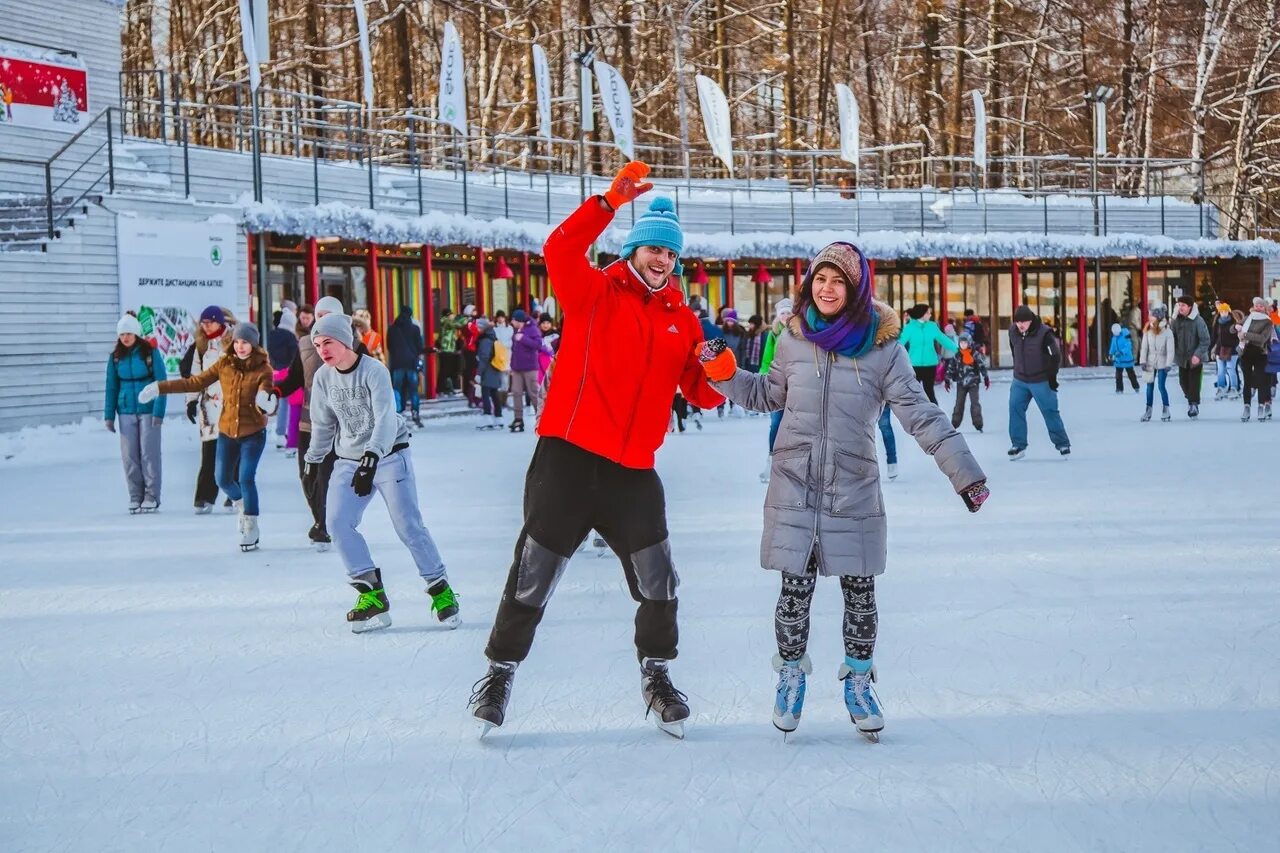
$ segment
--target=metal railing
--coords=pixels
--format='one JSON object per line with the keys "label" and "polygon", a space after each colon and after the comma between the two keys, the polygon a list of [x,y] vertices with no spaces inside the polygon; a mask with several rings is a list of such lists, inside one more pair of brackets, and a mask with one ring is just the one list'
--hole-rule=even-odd
{"label": "metal railing", "polygon": [[24,194],[30,201],[29,206],[43,208],[43,232],[48,239],[56,238],[59,228],[88,197],[104,190],[114,193],[115,185],[114,163],[115,127],[115,107],[107,107],[45,160],[0,157],[0,162],[14,166],[13,178],[15,185],[29,187],[34,191]]}

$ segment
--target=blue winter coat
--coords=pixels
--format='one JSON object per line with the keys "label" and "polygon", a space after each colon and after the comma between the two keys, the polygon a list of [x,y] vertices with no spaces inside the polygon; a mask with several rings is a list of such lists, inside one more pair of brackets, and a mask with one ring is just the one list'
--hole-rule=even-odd
{"label": "blue winter coat", "polygon": [[144,404],[139,403],[138,396],[143,387],[153,381],[164,381],[167,377],[162,354],[152,348],[150,355],[151,365],[149,369],[142,353],[140,344],[135,343],[119,361],[113,354],[108,356],[106,368],[105,395],[103,421],[114,421],[117,415],[147,415],[164,418],[167,396],[161,395],[151,402]]}
{"label": "blue winter coat", "polygon": [[1136,365],[1131,337],[1127,330],[1123,330],[1121,334],[1113,336],[1110,346],[1109,353],[1113,366],[1117,368],[1132,368]]}

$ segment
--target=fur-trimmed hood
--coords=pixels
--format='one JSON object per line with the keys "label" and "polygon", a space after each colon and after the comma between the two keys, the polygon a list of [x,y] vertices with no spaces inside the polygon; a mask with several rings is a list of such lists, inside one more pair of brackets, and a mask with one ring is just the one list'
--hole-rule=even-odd
{"label": "fur-trimmed hood", "polygon": [[[879,323],[874,346],[879,346],[889,341],[897,339],[901,335],[902,323],[899,314],[887,303],[872,299],[872,304],[879,316]],[[794,337],[804,339],[799,314],[794,314],[788,322],[787,327],[790,334]]]}

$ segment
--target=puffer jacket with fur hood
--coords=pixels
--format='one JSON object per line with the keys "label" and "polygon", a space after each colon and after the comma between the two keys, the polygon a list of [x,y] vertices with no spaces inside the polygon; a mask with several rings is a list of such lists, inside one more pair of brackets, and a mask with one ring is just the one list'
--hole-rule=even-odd
{"label": "puffer jacket with fur hood", "polygon": [[717,391],[750,411],[784,411],[771,460],[771,477],[765,499],[761,562],[763,568],[803,575],[814,552],[821,575],[874,576],[886,570],[887,531],[876,446],[879,417],[885,403],[926,453],[932,456],[957,493],[986,478],[966,443],[939,407],[928,400],[914,374],[909,355],[897,340],[902,324],[897,314],[888,304],[873,302],[880,319],[874,347],[856,359],[825,352],[803,337],[798,316],[778,338],[773,362],[767,374],[753,374],[741,369],[728,381],[712,383]]}

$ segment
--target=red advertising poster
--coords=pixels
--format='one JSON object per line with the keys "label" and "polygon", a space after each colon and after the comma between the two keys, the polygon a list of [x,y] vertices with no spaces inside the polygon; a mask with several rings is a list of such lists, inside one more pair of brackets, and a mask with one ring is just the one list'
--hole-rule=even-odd
{"label": "red advertising poster", "polygon": [[75,54],[0,39],[0,129],[7,125],[76,131],[87,122],[89,106],[86,69],[83,62]]}

